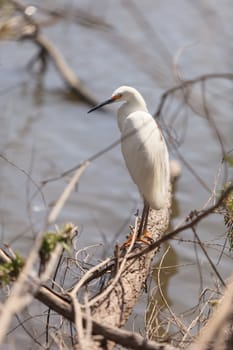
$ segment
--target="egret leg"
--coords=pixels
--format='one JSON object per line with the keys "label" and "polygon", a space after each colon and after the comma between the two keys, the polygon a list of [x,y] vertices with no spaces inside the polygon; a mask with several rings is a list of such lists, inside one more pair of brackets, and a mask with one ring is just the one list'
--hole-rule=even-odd
{"label": "egret leg", "polygon": [[149,213],[149,209],[150,209],[149,205],[145,200],[144,202],[144,206],[143,208],[142,215],[139,228],[137,236],[140,237],[141,237],[146,230],[147,230],[147,226]]}
{"label": "egret leg", "polygon": [[[144,201],[144,206],[143,208],[142,215],[139,227],[137,234],[137,238],[136,240],[148,245],[149,244],[153,241],[151,236],[150,235],[147,231],[147,227],[149,212],[150,207],[146,201]],[[132,233],[128,238],[126,242],[119,248],[122,250],[123,250],[129,246],[132,240]]]}
{"label": "egret leg", "polygon": [[149,214],[150,208],[149,204],[146,204],[147,207],[146,208],[145,219],[144,220],[143,233],[147,231],[147,227]]}

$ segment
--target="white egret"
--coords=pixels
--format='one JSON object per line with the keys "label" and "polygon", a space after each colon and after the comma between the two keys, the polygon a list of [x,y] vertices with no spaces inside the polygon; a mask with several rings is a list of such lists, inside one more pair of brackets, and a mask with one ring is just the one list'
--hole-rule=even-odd
{"label": "white egret", "polygon": [[131,176],[138,188],[140,193],[144,200],[144,205],[141,222],[138,232],[139,240],[147,231],[147,224],[150,207],[158,210],[164,207],[168,196],[169,178],[169,163],[168,152],[165,140],[154,118],[149,113],[145,101],[139,92],[134,88],[127,86],[121,86],[115,90],[110,98],[94,107],[87,112],[89,113],[105,105],[115,102],[124,102],[120,107],[118,111],[118,125],[122,136],[121,141],[121,146],[126,165]]}

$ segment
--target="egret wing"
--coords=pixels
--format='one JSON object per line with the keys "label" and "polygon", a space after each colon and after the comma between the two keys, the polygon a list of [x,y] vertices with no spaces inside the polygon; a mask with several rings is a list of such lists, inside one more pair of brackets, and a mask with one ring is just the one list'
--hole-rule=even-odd
{"label": "egret wing", "polygon": [[128,115],[124,123],[122,133],[122,152],[129,172],[133,180],[138,187],[141,194],[153,209],[159,209],[164,206],[167,198],[169,178],[169,170],[168,153],[165,141],[157,124],[150,114],[146,112],[135,112]]}

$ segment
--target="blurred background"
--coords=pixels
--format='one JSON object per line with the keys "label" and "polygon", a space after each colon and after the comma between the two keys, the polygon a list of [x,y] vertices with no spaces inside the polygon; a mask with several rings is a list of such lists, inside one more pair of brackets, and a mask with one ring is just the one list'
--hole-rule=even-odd
{"label": "blurred background", "polygon": [[[231,0],[211,1],[166,0],[92,1],[85,0],[67,1],[34,1],[33,18],[45,19],[50,17],[50,10],[56,10],[61,16],[48,26],[41,25],[41,33],[53,43],[79,78],[100,102],[108,98],[119,85],[130,85],[139,90],[145,99],[151,114],[155,113],[163,92],[185,80],[212,73],[233,73],[232,57],[233,53],[233,6]],[[48,211],[66,186],[68,177],[49,183],[42,189],[44,201],[40,192],[35,195],[36,187],[24,171],[39,185],[42,181],[58,175],[108,146],[120,136],[116,120],[117,104],[87,116],[90,105],[71,93],[51,63],[44,74],[40,73],[38,63],[30,70],[26,68],[28,63],[36,54],[39,48],[30,40],[15,40],[14,35],[5,35],[3,24],[15,14],[7,1],[0,1],[0,111],[0,215],[1,243],[8,243],[17,251],[27,254],[38,231],[43,228],[44,220]],[[232,79],[208,79],[204,82],[193,85],[186,92],[182,90],[168,98],[161,113],[160,122],[167,139],[171,158],[179,159],[183,172],[174,189],[171,229],[184,221],[190,211],[202,209],[213,202],[214,197],[228,180],[232,178],[232,169],[227,163],[222,161],[225,154],[232,155],[233,145],[233,121],[232,117],[233,91]],[[116,241],[123,242],[134,219],[134,213],[141,208],[141,199],[126,170],[119,145],[91,163],[81,178],[77,189],[71,196],[62,211],[57,224],[71,221],[79,227],[79,236],[76,243],[78,249],[88,246],[97,245],[90,253],[103,257],[112,255]],[[218,282],[206,258],[195,243],[193,233],[188,231],[169,243],[170,247],[162,264],[167,267],[161,270],[161,287],[170,307],[187,324],[194,316],[186,311],[193,309],[205,288],[218,290]],[[208,253],[224,279],[230,276],[232,269],[232,257],[226,237],[226,230],[222,216],[217,214],[210,216],[197,227],[197,232],[207,248]],[[152,288],[149,294],[143,294],[128,325],[129,329],[143,329],[146,303],[159,298],[157,288]],[[164,246],[156,257],[154,275],[156,281],[157,265],[168,246]],[[166,308],[162,299],[160,308]],[[27,0],[24,5],[32,5]]]}

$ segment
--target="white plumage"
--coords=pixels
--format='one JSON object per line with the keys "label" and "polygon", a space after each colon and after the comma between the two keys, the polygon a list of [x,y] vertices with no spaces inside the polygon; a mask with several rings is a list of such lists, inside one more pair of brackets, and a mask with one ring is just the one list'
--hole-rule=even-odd
{"label": "white plumage", "polygon": [[[146,216],[144,220],[143,229],[146,229],[149,206],[154,209],[160,209],[165,206],[168,194],[169,182],[169,161],[166,143],[162,134],[155,120],[148,112],[145,101],[139,92],[134,88],[126,86],[122,86],[115,90],[110,99],[107,100],[88,111],[90,112],[112,102],[124,102],[120,107],[118,111],[118,124],[122,137],[121,142],[121,146],[126,165],[131,176],[138,188],[145,202],[144,211],[143,211]],[[143,233],[139,232],[140,236]]]}

